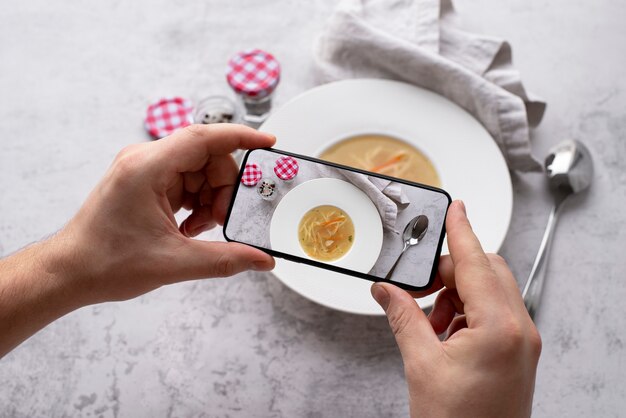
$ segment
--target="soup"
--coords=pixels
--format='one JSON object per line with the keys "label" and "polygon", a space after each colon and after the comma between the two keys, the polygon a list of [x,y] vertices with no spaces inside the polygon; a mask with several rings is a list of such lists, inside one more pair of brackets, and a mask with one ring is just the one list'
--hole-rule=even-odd
{"label": "soup", "polygon": [[313,208],[306,212],[299,224],[298,233],[299,243],[306,254],[312,258],[319,261],[333,261],[339,259],[349,251],[354,241],[355,232],[353,223],[350,217],[341,209],[335,206],[329,205],[321,205]]}
{"label": "soup", "polygon": [[430,160],[414,147],[400,140],[385,135],[359,135],[344,140],[327,149],[321,154],[319,158],[332,162],[382,174],[437,187],[442,186],[438,173]]}

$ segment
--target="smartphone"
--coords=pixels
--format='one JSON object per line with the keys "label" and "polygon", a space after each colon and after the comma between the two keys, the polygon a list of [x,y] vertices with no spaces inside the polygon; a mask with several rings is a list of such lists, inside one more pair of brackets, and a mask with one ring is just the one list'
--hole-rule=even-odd
{"label": "smartphone", "polygon": [[278,257],[294,262],[303,263],[372,281],[388,281],[408,290],[424,290],[431,286],[435,276],[445,232],[445,217],[452,198],[445,191],[437,188],[275,149],[253,149],[245,154],[224,224],[223,232],[226,240],[250,245]]}

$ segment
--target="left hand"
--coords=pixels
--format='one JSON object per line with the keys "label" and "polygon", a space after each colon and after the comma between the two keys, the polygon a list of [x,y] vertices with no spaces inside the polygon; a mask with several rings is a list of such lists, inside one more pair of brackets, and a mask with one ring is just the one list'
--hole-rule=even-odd
{"label": "left hand", "polygon": [[[71,282],[67,285],[82,290],[87,303],[126,299],[134,297],[169,283],[198,278],[229,276],[245,270],[271,270],[274,265],[273,257],[261,251],[238,243],[206,242],[189,238],[218,224],[223,224],[239,170],[230,154],[233,150],[273,146],[275,140],[274,136],[239,125],[220,124],[216,125],[192,125],[158,141],[132,145],[121,151],[102,180],[92,192],[76,216],[53,238],[69,256],[66,265]],[[191,214],[179,227],[173,215],[181,208],[193,210]]]}

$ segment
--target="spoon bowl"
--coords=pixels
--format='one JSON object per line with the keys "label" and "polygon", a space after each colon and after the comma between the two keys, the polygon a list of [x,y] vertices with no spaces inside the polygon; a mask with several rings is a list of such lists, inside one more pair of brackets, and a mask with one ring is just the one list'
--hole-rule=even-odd
{"label": "spoon bowl", "polygon": [[395,262],[385,278],[386,280],[390,279],[400,259],[409,247],[419,244],[428,230],[428,217],[424,215],[419,215],[407,223],[402,235],[404,245],[402,250]]}
{"label": "spoon bowl", "polygon": [[[409,237],[405,236],[403,237],[406,244],[408,241],[408,246],[416,245],[422,240],[428,229],[428,218],[424,215],[419,215],[410,222],[412,226]],[[405,234],[407,232],[405,227]]]}
{"label": "spoon bowl", "polygon": [[592,182],[593,176],[593,164],[590,153],[586,146],[578,141],[568,140],[562,142],[551,149],[545,160],[545,167],[548,178],[549,185],[556,198],[560,198],[564,199],[570,195],[578,193],[588,188]]}

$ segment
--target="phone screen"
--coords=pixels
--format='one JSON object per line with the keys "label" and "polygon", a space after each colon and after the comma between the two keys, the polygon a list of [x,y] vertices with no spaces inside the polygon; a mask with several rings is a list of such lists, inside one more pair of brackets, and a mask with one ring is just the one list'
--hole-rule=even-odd
{"label": "phone screen", "polygon": [[248,152],[244,158],[224,227],[224,235],[227,240],[251,245],[288,260],[305,263],[374,281],[387,280],[409,289],[423,289],[430,286],[435,275],[444,235],[444,225],[447,209],[451,201],[449,195],[443,190],[334,164],[308,157],[273,149],[256,149]]}

